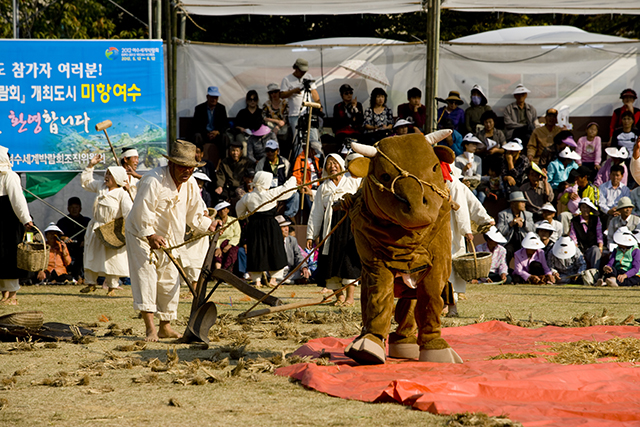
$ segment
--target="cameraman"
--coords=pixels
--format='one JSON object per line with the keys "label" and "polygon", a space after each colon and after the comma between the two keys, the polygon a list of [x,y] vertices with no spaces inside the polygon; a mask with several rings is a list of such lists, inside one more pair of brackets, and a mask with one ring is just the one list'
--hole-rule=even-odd
{"label": "cameraman", "polygon": [[[303,102],[310,101],[320,103],[320,98],[312,75],[308,73],[309,66],[308,61],[302,58],[298,58],[293,66],[293,73],[284,77],[281,84],[280,95],[281,99],[288,99],[289,105],[289,125],[296,136],[296,126],[301,115],[306,114],[306,109],[302,106]],[[318,129],[312,126],[309,139],[310,143],[318,153],[322,153],[322,147],[320,143]],[[305,85],[308,91],[305,91]]]}

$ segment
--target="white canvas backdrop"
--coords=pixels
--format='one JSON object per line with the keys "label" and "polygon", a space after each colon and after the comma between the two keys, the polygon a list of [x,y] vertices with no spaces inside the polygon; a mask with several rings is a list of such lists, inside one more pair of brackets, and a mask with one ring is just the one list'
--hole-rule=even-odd
{"label": "white canvas backdrop", "polygon": [[[445,98],[450,90],[459,90],[464,100],[468,101],[470,89],[475,84],[480,84],[488,96],[489,102],[500,116],[507,103],[513,102],[512,91],[518,83],[522,83],[532,91],[527,100],[542,114],[547,108],[569,105],[572,116],[607,116],[620,105],[619,94],[625,87],[640,89],[638,73],[640,42],[590,45],[573,44],[561,45],[534,45],[526,46],[441,44],[438,95]],[[338,87],[346,81],[353,86],[358,100],[367,106],[370,91],[379,84],[367,81],[337,66],[345,59],[360,59],[372,62],[385,73],[390,82],[388,104],[395,110],[398,104],[406,101],[406,91],[412,87],[424,88],[425,74],[425,47],[421,44],[403,44],[362,46],[346,45],[294,47],[226,46],[198,44],[184,44],[178,48],[178,117],[192,116],[194,107],[205,100],[206,87],[213,85],[219,86],[222,95],[219,101],[226,105],[230,118],[245,106],[244,100],[247,90],[254,89],[258,91],[261,105],[267,98],[266,85],[272,82],[280,83],[282,78],[292,71],[291,66],[299,56],[309,60],[311,73],[318,81],[319,93],[326,112],[331,116],[334,104],[340,101]]]}

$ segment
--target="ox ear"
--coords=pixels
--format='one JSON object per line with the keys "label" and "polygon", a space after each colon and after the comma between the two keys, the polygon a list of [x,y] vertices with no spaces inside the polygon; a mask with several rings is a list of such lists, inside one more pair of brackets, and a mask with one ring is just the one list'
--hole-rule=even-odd
{"label": "ox ear", "polygon": [[359,157],[352,160],[348,165],[348,169],[351,175],[357,178],[361,178],[365,177],[368,173],[370,162],[370,158],[366,157]]}
{"label": "ox ear", "polygon": [[447,163],[450,164],[454,163],[455,159],[455,152],[451,149],[449,147],[443,146],[434,146],[433,148],[436,155],[439,159],[439,160]]}

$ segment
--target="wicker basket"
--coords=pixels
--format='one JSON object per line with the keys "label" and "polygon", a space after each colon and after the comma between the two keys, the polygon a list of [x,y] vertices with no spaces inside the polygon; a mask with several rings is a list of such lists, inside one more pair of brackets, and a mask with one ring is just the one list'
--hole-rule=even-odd
{"label": "wicker basket", "polygon": [[34,226],[35,230],[39,233],[43,243],[29,242],[24,241],[26,235],[26,231],[23,237],[23,242],[18,244],[17,253],[17,268],[24,270],[34,272],[46,269],[49,261],[49,250],[46,244],[46,241],[43,234],[38,228]]}
{"label": "wicker basket", "polygon": [[43,312],[39,311],[26,311],[24,312],[19,312],[8,314],[9,315],[0,316],[0,324],[22,326],[27,328],[38,329],[42,327],[44,317]]}
{"label": "wicker basket", "polygon": [[475,252],[457,256],[452,259],[453,267],[461,278],[467,281],[488,277],[490,271],[492,259],[492,254],[489,252],[482,252],[476,253],[474,247],[473,251]]}
{"label": "wicker basket", "polygon": [[125,221],[123,217],[120,217],[97,228],[95,232],[98,237],[107,248],[115,249],[119,249],[125,245]]}

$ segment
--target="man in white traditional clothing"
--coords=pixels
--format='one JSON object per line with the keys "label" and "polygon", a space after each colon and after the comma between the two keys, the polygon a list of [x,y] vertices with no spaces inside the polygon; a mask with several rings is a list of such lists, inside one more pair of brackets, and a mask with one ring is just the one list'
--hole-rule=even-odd
{"label": "man in white traditional clothing", "polygon": [[142,176],[137,173],[137,169],[139,162],[139,155],[136,149],[128,147],[123,147],[120,162],[122,167],[124,167],[127,173],[128,177],[129,191],[134,199],[136,194],[137,188],[137,184]]}
{"label": "man in white traditional clothing", "polygon": [[17,268],[17,245],[22,241],[25,228],[30,231],[33,227],[33,223],[29,213],[28,206],[22,190],[20,176],[11,170],[11,164],[7,148],[0,145],[0,290],[2,294],[1,305],[18,305],[16,293],[20,289],[19,282],[19,277],[26,277],[26,272]]}
{"label": "man in white traditional clothing", "polygon": [[[125,226],[131,285],[134,301],[134,309],[140,310],[145,324],[147,341],[156,341],[160,338],[178,338],[182,336],[171,328],[170,321],[176,319],[180,285],[178,281],[178,271],[161,248],[175,246],[184,242],[185,224],[190,226],[197,234],[215,230],[215,223],[205,214],[198,186],[192,175],[194,168],[205,164],[195,160],[195,145],[189,142],[177,140],[172,147],[170,156],[165,156],[169,161],[169,165],[156,168],[145,174],[139,182],[137,195]],[[158,331],[153,320],[154,314],[160,319]]]}

